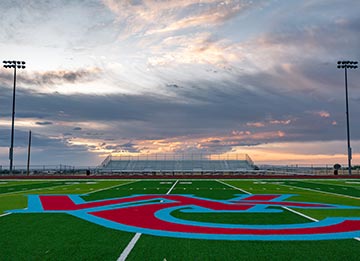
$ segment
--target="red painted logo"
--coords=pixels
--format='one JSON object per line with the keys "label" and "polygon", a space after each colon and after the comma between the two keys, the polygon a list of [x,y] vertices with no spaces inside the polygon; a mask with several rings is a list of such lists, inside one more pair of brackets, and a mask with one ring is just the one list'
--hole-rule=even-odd
{"label": "red painted logo", "polygon": [[69,214],[106,227],[125,231],[155,235],[188,238],[236,240],[313,240],[351,238],[360,236],[360,218],[327,218],[318,222],[311,221],[299,224],[264,225],[228,224],[191,221],[174,217],[171,213],[178,210],[189,213],[268,213],[271,219],[271,213],[289,210],[285,208],[298,209],[330,209],[359,208],[355,207],[315,203],[282,201],[292,195],[243,195],[230,200],[213,200],[187,195],[136,195],[128,197],[86,202],[81,197],[72,195],[29,195],[29,205],[27,210],[18,210],[13,212],[31,213],[60,212]]}

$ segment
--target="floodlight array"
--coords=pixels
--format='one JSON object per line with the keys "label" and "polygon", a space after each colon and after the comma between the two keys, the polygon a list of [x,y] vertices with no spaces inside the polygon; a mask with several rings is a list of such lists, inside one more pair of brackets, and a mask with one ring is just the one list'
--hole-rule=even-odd
{"label": "floodlight array", "polygon": [[8,61],[10,60],[6,61],[4,59],[3,63],[3,67],[6,68],[13,68],[24,69],[26,68],[25,63],[26,65],[25,61]]}
{"label": "floodlight array", "polygon": [[356,61],[339,61],[338,60],[337,65],[338,63],[337,68],[341,69],[342,68],[353,69],[357,69],[358,67],[358,62]]}

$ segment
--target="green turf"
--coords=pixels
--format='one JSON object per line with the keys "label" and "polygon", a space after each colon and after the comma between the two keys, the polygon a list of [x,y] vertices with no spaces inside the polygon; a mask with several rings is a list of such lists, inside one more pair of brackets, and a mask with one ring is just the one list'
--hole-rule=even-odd
{"label": "green turf", "polygon": [[[360,202],[359,199],[350,197],[341,194],[337,195],[325,193],[314,190],[304,190],[303,188],[299,188],[291,185],[295,185],[297,181],[291,180],[289,181],[284,180],[280,181],[266,180],[227,180],[226,183],[239,187],[253,194],[293,194],[294,196],[290,197],[287,201],[294,201],[317,202],[327,203],[334,204],[343,204],[347,205],[360,206]],[[289,183],[291,186],[286,185],[288,181]]]}
{"label": "green turf", "polygon": [[59,186],[64,184],[64,182],[44,182],[42,183],[32,183],[24,184],[20,183],[15,185],[15,184],[11,186],[0,186],[0,194],[7,193],[7,194],[15,192],[25,191],[43,188]]}
{"label": "green turf", "polygon": [[211,180],[201,181],[191,180],[193,181],[179,181],[175,188],[171,192],[171,194],[186,194],[195,195],[199,197],[209,198],[214,199],[230,199],[234,197],[239,194],[244,194],[243,192],[226,185],[215,180]]}
{"label": "green turf", "polygon": [[0,215],[4,213],[5,211],[10,210],[17,209],[21,209],[27,207],[27,197],[23,196],[25,195],[9,194],[11,195],[4,195],[0,196]]}
{"label": "green turf", "polygon": [[[0,181],[0,215],[7,210],[27,208],[27,194],[83,194],[82,198],[88,201],[142,194],[188,194],[211,199],[229,199],[245,193],[262,194],[294,194],[286,200],[342,204],[360,207],[359,184],[346,182],[358,182],[352,180],[221,180],[226,184],[213,180],[178,180],[175,186],[176,179],[168,180],[76,180]],[[47,214],[12,214],[0,217],[0,260],[116,260],[135,234],[108,229],[65,214]],[[127,260],[295,260],[358,260],[360,255],[360,242],[353,239],[345,240],[311,241],[280,241],[276,242],[262,241],[227,241],[186,239],[159,237],[142,234]],[[238,224],[285,224],[311,222],[305,218],[288,211],[270,214],[262,213],[188,213],[174,210],[171,215],[179,218],[204,222]],[[360,217],[359,209],[335,210],[303,209],[294,208],[294,210],[320,220],[327,217]]]}
{"label": "green turf", "polygon": [[122,246],[126,245],[132,238],[131,234],[102,227],[65,214],[12,214],[7,216],[0,218],[0,229],[1,233],[0,242],[0,252],[1,260],[116,260],[120,254]]}
{"label": "green turf", "polygon": [[209,260],[348,260],[359,260],[360,250],[359,241],[351,240],[317,241],[292,241],[294,242],[275,241],[271,242],[267,241],[229,241],[182,239],[171,238],[142,235],[136,246],[130,254],[128,260],[144,260],[144,258],[149,261],[156,260],[169,260],[173,261],[182,260],[200,260],[204,261]]}
{"label": "green turf", "polygon": [[169,189],[171,188],[175,181],[171,181],[167,180],[165,181],[159,180],[154,181],[129,181],[125,183],[119,184],[119,185],[106,190],[99,191],[82,197],[85,201],[97,200],[120,197],[138,194],[166,194]]}
{"label": "green turf", "polygon": [[332,185],[319,183],[315,183],[307,181],[308,182],[302,181],[284,181],[285,185],[293,186],[294,187],[298,187],[315,190],[345,195],[357,197],[360,197],[360,190],[354,187],[341,185]]}

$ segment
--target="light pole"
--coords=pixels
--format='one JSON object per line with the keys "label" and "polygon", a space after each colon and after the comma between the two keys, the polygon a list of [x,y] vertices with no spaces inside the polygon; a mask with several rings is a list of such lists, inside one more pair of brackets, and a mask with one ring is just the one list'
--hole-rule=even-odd
{"label": "light pole", "polygon": [[337,66],[338,69],[345,69],[345,90],[346,106],[346,110],[347,130],[347,136],[348,156],[348,172],[350,176],[351,174],[351,165],[352,153],[350,143],[350,132],[349,115],[348,96],[347,77],[347,69],[356,69],[359,67],[357,66],[358,62],[356,61],[338,61]]}
{"label": "light pole", "polygon": [[9,154],[10,166],[9,170],[10,174],[12,174],[13,168],[13,155],[14,135],[14,129],[15,109],[15,101],[16,81],[16,69],[25,69],[25,62],[23,61],[17,61],[13,60],[15,61],[3,61],[3,67],[6,68],[13,68],[14,70],[14,75],[13,90],[13,94],[12,113],[12,121],[11,138],[11,142]]}
{"label": "light pole", "polygon": [[28,146],[28,151],[27,166],[27,176],[29,176],[30,172],[30,159],[31,149],[32,133],[30,129],[29,133]]}

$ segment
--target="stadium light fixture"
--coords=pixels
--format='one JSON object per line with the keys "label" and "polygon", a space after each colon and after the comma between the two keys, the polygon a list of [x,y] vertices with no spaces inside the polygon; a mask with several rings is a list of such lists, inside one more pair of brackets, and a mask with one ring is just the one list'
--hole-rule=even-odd
{"label": "stadium light fixture", "polygon": [[356,61],[338,61],[337,64],[337,68],[340,69],[344,69],[345,75],[345,90],[346,106],[346,110],[347,130],[347,137],[348,157],[348,172],[350,176],[351,174],[351,168],[352,168],[351,164],[352,156],[352,152],[350,142],[350,133],[349,114],[348,97],[348,93],[347,74],[347,70],[350,69],[357,69],[358,67],[358,62]]}
{"label": "stadium light fixture", "polygon": [[10,164],[9,173],[12,174],[13,170],[13,155],[14,135],[14,130],[15,110],[15,102],[16,82],[16,70],[19,69],[24,69],[26,68],[25,63],[26,65],[25,61],[14,61],[16,60],[11,61],[7,60],[9,61],[3,61],[3,67],[7,69],[9,69],[13,68],[14,70],[13,92],[12,114],[12,119],[11,138],[11,142],[10,146],[9,155]]}

